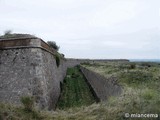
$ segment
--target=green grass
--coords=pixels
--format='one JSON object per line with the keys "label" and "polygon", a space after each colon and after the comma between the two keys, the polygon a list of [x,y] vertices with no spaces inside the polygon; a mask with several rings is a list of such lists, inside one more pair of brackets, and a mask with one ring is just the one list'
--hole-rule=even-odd
{"label": "green grass", "polygon": [[62,87],[63,90],[62,91],[60,99],[58,103],[58,107],[59,109],[63,109],[73,107],[81,107],[79,106],[89,105],[95,102],[95,99],[88,85],[85,80],[85,79],[80,71],[81,70],[77,67],[73,67],[75,68],[69,68],[67,71],[67,75],[65,79],[64,78],[64,83]]}
{"label": "green grass", "polygon": [[[142,63],[110,62],[105,63],[96,63],[96,65],[92,64],[85,64],[84,66],[91,70],[96,72],[108,78],[114,76],[118,78],[118,83],[122,86],[123,90],[122,94],[116,97],[110,97],[108,101],[104,102],[91,104],[92,102],[87,106],[80,104],[81,107],[75,107],[79,103],[73,103],[80,100],[76,98],[75,91],[77,92],[73,86],[75,84],[75,83],[68,80],[69,78],[74,77],[72,78],[76,83],[81,84],[75,78],[81,77],[77,73],[79,69],[69,69],[67,75],[64,86],[63,90],[68,89],[66,90],[70,92],[66,93],[64,99],[69,99],[73,97],[72,102],[66,103],[71,105],[63,106],[64,102],[58,104],[63,108],[67,108],[62,110],[58,109],[55,111],[39,111],[33,108],[30,112],[25,110],[25,107],[11,105],[0,103],[0,120],[138,120],[160,120],[160,118],[125,118],[124,113],[146,113],[158,114],[160,115],[160,65],[155,63]],[[73,87],[69,90],[69,85]],[[88,93],[83,96],[87,97]],[[65,89],[66,82],[68,84]],[[135,66],[130,65],[135,63]],[[68,93],[71,93],[70,96]],[[62,94],[64,94],[64,90],[63,92]]]}
{"label": "green grass", "polygon": [[160,65],[157,63],[136,63],[124,62],[119,63],[115,62],[109,62],[107,63],[98,63],[100,64],[95,66],[93,65],[84,65],[85,67],[102,75],[108,78],[112,76],[113,76],[117,77],[118,81],[117,81],[123,88],[123,94],[118,97],[110,98],[110,99],[107,106],[111,106],[116,108],[120,110],[123,113],[155,113],[160,114],[160,94],[159,96],[160,90]]}
{"label": "green grass", "polygon": [[24,105],[24,107],[20,106],[17,106],[9,104],[0,103],[0,120],[44,120],[45,118],[46,117],[42,114],[41,113],[41,112],[35,109],[30,110],[28,111]]}

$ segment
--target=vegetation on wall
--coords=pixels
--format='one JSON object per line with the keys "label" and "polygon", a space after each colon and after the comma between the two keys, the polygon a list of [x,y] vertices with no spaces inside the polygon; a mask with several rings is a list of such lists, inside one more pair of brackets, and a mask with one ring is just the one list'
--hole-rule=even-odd
{"label": "vegetation on wall", "polygon": [[29,96],[24,96],[22,97],[21,98],[21,102],[24,106],[24,109],[27,111],[32,111],[34,106],[34,101],[33,97]]}
{"label": "vegetation on wall", "polygon": [[5,38],[12,37],[12,31],[10,30],[6,30],[4,33],[4,35],[1,35],[0,38]]}
{"label": "vegetation on wall", "polygon": [[47,44],[51,47],[57,51],[58,51],[60,47],[57,45],[55,41],[47,41]]}
{"label": "vegetation on wall", "polygon": [[57,54],[56,53],[54,57],[55,57],[57,67],[59,67],[60,63],[60,57],[58,53]]}
{"label": "vegetation on wall", "polygon": [[6,30],[4,33],[4,35],[9,35],[13,32],[10,30]]}
{"label": "vegetation on wall", "polygon": [[0,36],[0,39],[15,38],[28,37],[32,37],[37,38],[35,37],[37,36],[28,34],[16,33],[12,33],[12,31],[10,30],[6,30],[3,35]]}

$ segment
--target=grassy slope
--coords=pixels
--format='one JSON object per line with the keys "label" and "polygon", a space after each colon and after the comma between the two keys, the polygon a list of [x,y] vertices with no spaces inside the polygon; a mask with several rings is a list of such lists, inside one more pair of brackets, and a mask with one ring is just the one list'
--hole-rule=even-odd
{"label": "grassy slope", "polygon": [[[0,113],[1,119],[7,118],[15,118],[15,120],[22,119],[26,120],[31,119],[38,119],[36,120],[43,119],[48,120],[52,119],[59,120],[120,120],[127,119],[124,117],[124,113],[159,113],[160,115],[160,94],[159,96],[160,88],[160,65],[156,64],[152,64],[151,67],[146,67],[149,65],[142,64],[140,63],[136,64],[136,68],[132,69],[130,67],[130,63],[118,63],[110,62],[110,63],[87,65],[86,67],[97,72],[104,75],[106,77],[115,76],[119,78],[118,82],[123,86],[123,92],[120,96],[116,97],[111,97],[108,102],[101,103],[97,104],[93,104],[87,107],[71,108],[65,111],[61,110],[58,110],[54,112],[40,111],[35,111],[32,113],[24,112],[24,109],[21,107],[15,107],[12,105],[0,104]],[[154,120],[156,119],[154,118],[149,118]],[[140,120],[142,119],[141,117]]]}
{"label": "grassy slope", "polygon": [[71,107],[79,107],[83,105],[89,105],[95,102],[95,100],[85,80],[81,72],[80,72],[78,67],[73,67],[75,68],[69,68],[67,71],[67,75],[65,79],[64,80],[63,88],[62,93],[60,99],[60,101],[58,103],[58,107],[59,109],[63,109]]}
{"label": "grassy slope", "polygon": [[114,76],[118,78],[117,82],[123,86],[123,94],[120,96],[116,98],[110,98],[109,104],[113,105],[113,106],[117,105],[117,109],[121,109],[125,114],[125,112],[134,113],[156,113],[160,114],[160,94],[159,96],[160,90],[160,65],[155,63],[120,63],[110,62],[108,63],[99,64],[93,65],[86,65],[87,68],[107,77]]}

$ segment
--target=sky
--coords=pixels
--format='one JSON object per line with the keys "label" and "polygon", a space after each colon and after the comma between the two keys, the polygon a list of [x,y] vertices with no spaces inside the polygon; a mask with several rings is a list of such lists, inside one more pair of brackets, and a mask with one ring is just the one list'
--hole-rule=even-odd
{"label": "sky", "polygon": [[13,33],[25,33],[35,35],[41,38],[45,41],[55,41],[60,47],[60,52],[64,54],[68,58],[79,58],[102,59],[160,59],[160,0],[77,0],[12,0],[0,0],[0,35],[3,35],[5,30],[12,30]]}

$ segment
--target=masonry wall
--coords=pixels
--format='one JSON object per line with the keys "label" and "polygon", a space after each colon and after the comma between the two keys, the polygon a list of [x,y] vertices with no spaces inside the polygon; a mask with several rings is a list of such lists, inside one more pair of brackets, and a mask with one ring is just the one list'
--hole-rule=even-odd
{"label": "masonry wall", "polygon": [[66,64],[68,68],[70,68],[80,64],[80,63],[84,62],[84,61],[77,59],[67,59]]}
{"label": "masonry wall", "polygon": [[[26,47],[21,48],[17,48],[11,49],[13,48],[1,49],[0,52],[0,101],[9,103],[20,104],[20,97],[23,96],[33,96],[35,99],[36,105],[39,108],[55,109],[60,93],[60,82],[63,82],[63,80],[65,76],[67,67],[66,66],[65,61],[64,59],[60,59],[60,66],[56,66],[56,61],[54,56],[55,55],[50,52],[40,47]],[[39,45],[40,41],[39,39],[38,41],[38,45]],[[35,41],[31,41],[32,43]]]}
{"label": "masonry wall", "polygon": [[36,83],[36,78],[34,77],[37,71],[36,71],[34,66],[36,65],[35,62],[34,55],[31,51],[30,49],[12,49],[8,50],[0,50],[0,90],[0,101],[6,102],[17,103],[15,104],[19,103],[19,97],[23,95],[31,95],[35,88],[34,86],[33,88],[35,81]]}
{"label": "masonry wall", "polygon": [[129,60],[125,59],[73,59],[69,58],[71,59],[68,58],[66,62],[67,67],[73,67],[82,63],[88,63],[93,64],[103,62],[101,63],[108,62],[129,62]]}
{"label": "masonry wall", "polygon": [[[46,102],[49,109],[55,109],[56,105],[57,102],[61,91],[60,86],[60,82],[63,82],[63,80],[66,74],[66,70],[67,68],[64,59],[60,59],[60,64],[61,65],[57,66],[56,61],[54,55],[51,54],[47,52],[40,49],[36,53],[41,55],[41,60],[40,64],[37,65],[37,69],[40,70],[38,81],[39,80],[45,81],[41,83],[43,91],[44,91],[42,95],[41,93],[38,97],[42,98],[42,101],[40,101],[40,105],[44,105],[42,108],[46,106]],[[38,90],[38,89],[39,88],[35,89]],[[37,93],[36,91],[35,93]]]}
{"label": "masonry wall", "polygon": [[82,72],[86,78],[88,82],[91,86],[95,93],[97,98],[101,101],[104,101],[108,99],[108,97],[113,96],[119,95],[122,91],[121,85],[120,87],[116,82],[116,78],[112,77],[112,78],[107,79],[104,77],[100,75],[99,74],[89,70],[81,66],[80,68]]}

